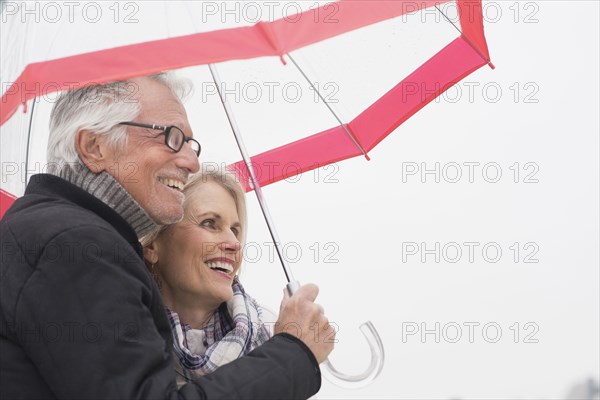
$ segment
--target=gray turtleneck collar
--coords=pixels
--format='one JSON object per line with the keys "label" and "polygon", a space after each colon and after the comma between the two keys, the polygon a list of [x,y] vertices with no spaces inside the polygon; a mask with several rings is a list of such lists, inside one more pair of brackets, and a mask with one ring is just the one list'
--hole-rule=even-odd
{"label": "gray turtleneck collar", "polygon": [[56,175],[66,180],[91,194],[109,206],[131,225],[139,238],[149,233],[159,227],[140,205],[125,189],[119,182],[106,172],[102,172],[98,174],[94,173],[84,165],[80,164],[65,164],[62,168]]}

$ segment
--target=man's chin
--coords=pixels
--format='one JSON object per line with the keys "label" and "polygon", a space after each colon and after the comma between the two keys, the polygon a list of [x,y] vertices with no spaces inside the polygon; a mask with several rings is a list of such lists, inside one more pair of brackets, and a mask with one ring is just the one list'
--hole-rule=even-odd
{"label": "man's chin", "polygon": [[174,209],[170,210],[163,209],[158,212],[149,212],[149,215],[154,222],[158,225],[169,225],[177,223],[182,220],[184,215],[184,211],[182,207],[178,209]]}

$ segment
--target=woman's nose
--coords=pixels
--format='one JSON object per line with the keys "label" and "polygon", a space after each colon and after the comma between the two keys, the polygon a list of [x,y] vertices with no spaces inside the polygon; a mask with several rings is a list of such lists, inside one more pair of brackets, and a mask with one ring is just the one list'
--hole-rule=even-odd
{"label": "woman's nose", "polygon": [[241,244],[239,240],[233,233],[234,232],[229,232],[226,238],[221,242],[219,247],[220,247],[222,251],[238,252],[241,248]]}

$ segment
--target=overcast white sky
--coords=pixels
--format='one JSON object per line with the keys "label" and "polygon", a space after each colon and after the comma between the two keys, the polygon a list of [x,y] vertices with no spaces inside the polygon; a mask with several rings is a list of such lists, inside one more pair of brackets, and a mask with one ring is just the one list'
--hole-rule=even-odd
{"label": "overcast white sky", "polygon": [[[385,344],[386,364],[380,377],[366,388],[349,390],[325,382],[317,398],[519,399],[563,399],[572,384],[600,374],[599,281],[599,3],[595,1],[484,1],[486,35],[495,71],[484,66],[401,126],[370,153],[372,161],[356,158],[263,189],[297,280],[320,284],[320,299],[330,319],[339,325],[338,346],[330,359],[343,371],[360,372],[368,363],[368,351],[357,326],[367,319],[375,324]],[[348,120],[384,91],[458,35],[454,29],[432,12],[396,20],[297,53],[299,58]],[[74,23],[43,23],[56,15],[39,5],[40,22],[17,25],[2,24],[2,84],[12,81],[21,61],[42,49],[63,55],[102,47],[102,39],[125,43],[171,35],[229,25],[236,16],[253,23],[254,11],[241,5],[221,23],[222,9],[209,16],[210,7],[194,20],[172,6],[150,7],[155,2],[105,2],[103,18],[93,25],[84,19],[94,16],[74,10]],[[291,66],[283,67],[277,58],[217,66],[231,91],[233,106],[252,154],[336,124]],[[180,72],[196,81],[196,95],[186,104],[192,124],[205,149],[203,161],[235,161],[239,159],[224,116],[204,66]],[[269,307],[277,310],[285,278],[274,257],[255,199],[249,194],[250,229],[243,279],[248,291]],[[16,137],[27,116],[19,115],[0,131],[2,163],[21,162]],[[41,102],[35,117],[31,163],[42,163],[49,106]],[[69,33],[82,27],[102,28],[103,35],[91,37]],[[273,3],[273,13],[291,12],[283,3]],[[3,169],[2,188],[20,191],[4,178],[8,172]],[[133,11],[138,23],[125,25],[123,19]],[[316,2],[295,2],[305,9]],[[53,44],[38,45],[44,37]]]}

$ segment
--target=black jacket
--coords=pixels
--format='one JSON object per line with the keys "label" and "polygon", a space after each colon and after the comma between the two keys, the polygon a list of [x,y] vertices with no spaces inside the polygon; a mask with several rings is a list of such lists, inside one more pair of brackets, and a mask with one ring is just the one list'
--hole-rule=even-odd
{"label": "black jacket", "polygon": [[0,222],[0,399],[29,398],[118,399],[176,399],[308,398],[319,390],[321,379],[318,364],[309,349],[299,340],[287,334],[278,335],[246,356],[220,368],[215,372],[177,389],[172,357],[172,336],[160,294],[143,262],[141,248],[134,231],[120,216],[99,200],[81,189],[58,177],[43,174],[32,177],[24,196],[16,201]]}

